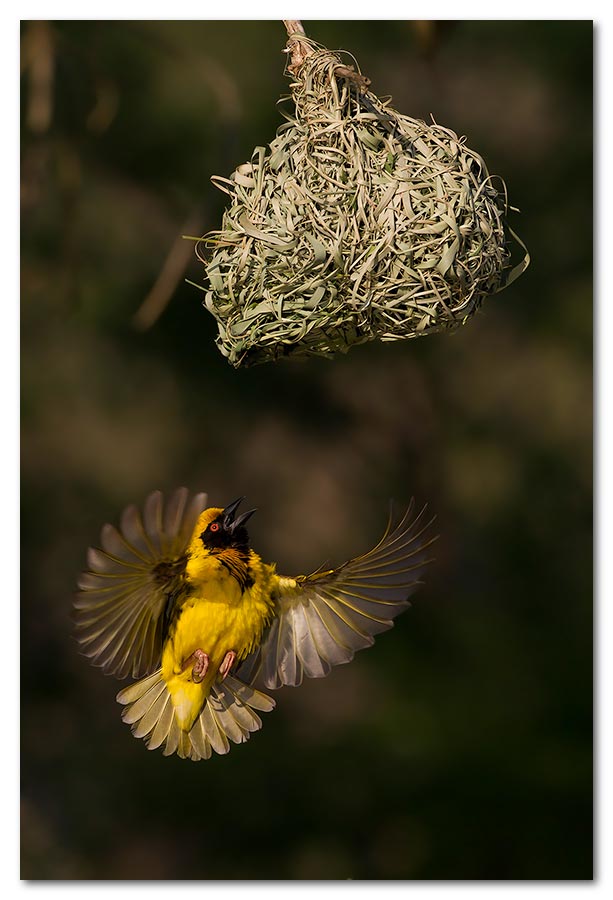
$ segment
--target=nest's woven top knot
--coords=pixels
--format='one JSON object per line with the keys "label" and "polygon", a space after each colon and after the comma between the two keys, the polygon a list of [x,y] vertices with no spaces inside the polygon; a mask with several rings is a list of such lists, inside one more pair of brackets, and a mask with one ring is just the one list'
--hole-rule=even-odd
{"label": "nest's woven top knot", "polygon": [[[371,81],[360,72],[357,62],[351,54],[343,51],[337,52],[331,51],[309,39],[299,35],[291,35],[288,41],[288,50],[292,55],[288,70],[296,79],[291,86],[293,98],[298,107],[305,93],[315,95],[322,105],[339,104],[339,82],[345,82],[359,92],[367,91]],[[341,53],[348,59],[344,63]]]}
{"label": "nest's woven top knot", "polygon": [[288,30],[288,38],[286,46],[286,52],[291,55],[287,68],[290,73],[295,76],[299,73],[305,61],[320,45],[308,38],[301,29],[291,27],[299,25],[299,23],[293,22],[285,23]]}

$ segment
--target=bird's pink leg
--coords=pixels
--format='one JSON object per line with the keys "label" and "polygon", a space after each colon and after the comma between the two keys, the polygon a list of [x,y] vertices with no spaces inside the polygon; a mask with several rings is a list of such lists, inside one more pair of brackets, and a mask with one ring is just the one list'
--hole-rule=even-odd
{"label": "bird's pink leg", "polygon": [[182,673],[193,663],[192,674],[193,681],[196,683],[202,682],[208,670],[210,660],[208,655],[202,649],[197,649],[183,662]]}
{"label": "bird's pink leg", "polygon": [[219,675],[220,673],[222,681],[226,678],[230,670],[234,664],[237,658],[236,652],[232,651],[228,651],[225,655],[219,670]]}

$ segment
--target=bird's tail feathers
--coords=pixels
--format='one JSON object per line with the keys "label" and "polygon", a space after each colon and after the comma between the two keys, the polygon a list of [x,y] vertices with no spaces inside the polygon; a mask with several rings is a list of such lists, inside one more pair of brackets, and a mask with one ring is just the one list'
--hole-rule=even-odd
{"label": "bird's tail feathers", "polygon": [[171,697],[160,670],[118,692],[117,701],[126,707],[122,713],[122,720],[130,724],[135,737],[144,738],[148,749],[152,750],[162,746],[164,755],[170,755],[176,752],[180,757],[195,760],[211,758],[212,753],[225,754],[230,750],[230,742],[241,743],[249,739],[251,733],[260,729],[263,723],[256,711],[269,712],[276,705],[272,698],[231,676],[214,683],[202,709],[189,732],[184,731],[178,726]]}

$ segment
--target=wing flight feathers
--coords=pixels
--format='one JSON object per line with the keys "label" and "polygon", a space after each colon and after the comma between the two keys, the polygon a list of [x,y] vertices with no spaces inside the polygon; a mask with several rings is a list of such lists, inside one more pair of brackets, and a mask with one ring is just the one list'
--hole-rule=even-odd
{"label": "wing flight feathers", "polygon": [[426,520],[426,506],[413,518],[414,504],[412,500],[407,510],[395,525],[391,515],[382,538],[370,551],[345,563],[337,568],[293,579],[280,577],[277,601],[277,614],[260,649],[245,662],[237,674],[247,680],[261,679],[265,686],[272,689],[285,685],[299,685],[304,677],[324,677],[333,666],[349,662],[357,651],[373,644],[375,635],[392,627],[394,618],[409,606],[409,597],[418,587],[422,573],[430,560],[428,551],[437,536],[432,534],[433,519]]}
{"label": "wing flight feathers", "polygon": [[160,491],[153,492],[145,501],[142,518],[136,506],[129,506],[122,515],[119,530],[111,525],[104,525],[100,538],[101,548],[90,548],[87,558],[89,568],[79,579],[74,616],[76,636],[85,656],[108,673],[121,678],[131,675],[136,678],[149,673],[160,663],[163,632],[163,613],[169,598],[180,586],[185,565],[184,554],[199,515],[206,508],[207,494],[199,493],[190,498],[186,488],[178,488],[165,502]]}

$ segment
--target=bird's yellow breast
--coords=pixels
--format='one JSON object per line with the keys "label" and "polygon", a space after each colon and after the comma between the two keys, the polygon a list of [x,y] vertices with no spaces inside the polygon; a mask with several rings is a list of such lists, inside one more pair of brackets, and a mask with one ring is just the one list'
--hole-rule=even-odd
{"label": "bird's yellow breast", "polygon": [[[186,571],[189,588],[172,621],[162,655],[162,672],[171,694],[177,715],[184,728],[188,729],[199,713],[226,653],[234,650],[239,661],[245,658],[260,642],[265,628],[271,619],[273,606],[271,592],[275,576],[274,567],[264,564],[252,550],[248,559],[248,585],[244,590],[237,579],[220,559],[212,554],[200,554],[189,558]],[[192,678],[192,666],[182,671],[185,662],[197,648],[209,655],[209,669],[202,683],[195,683]]]}

